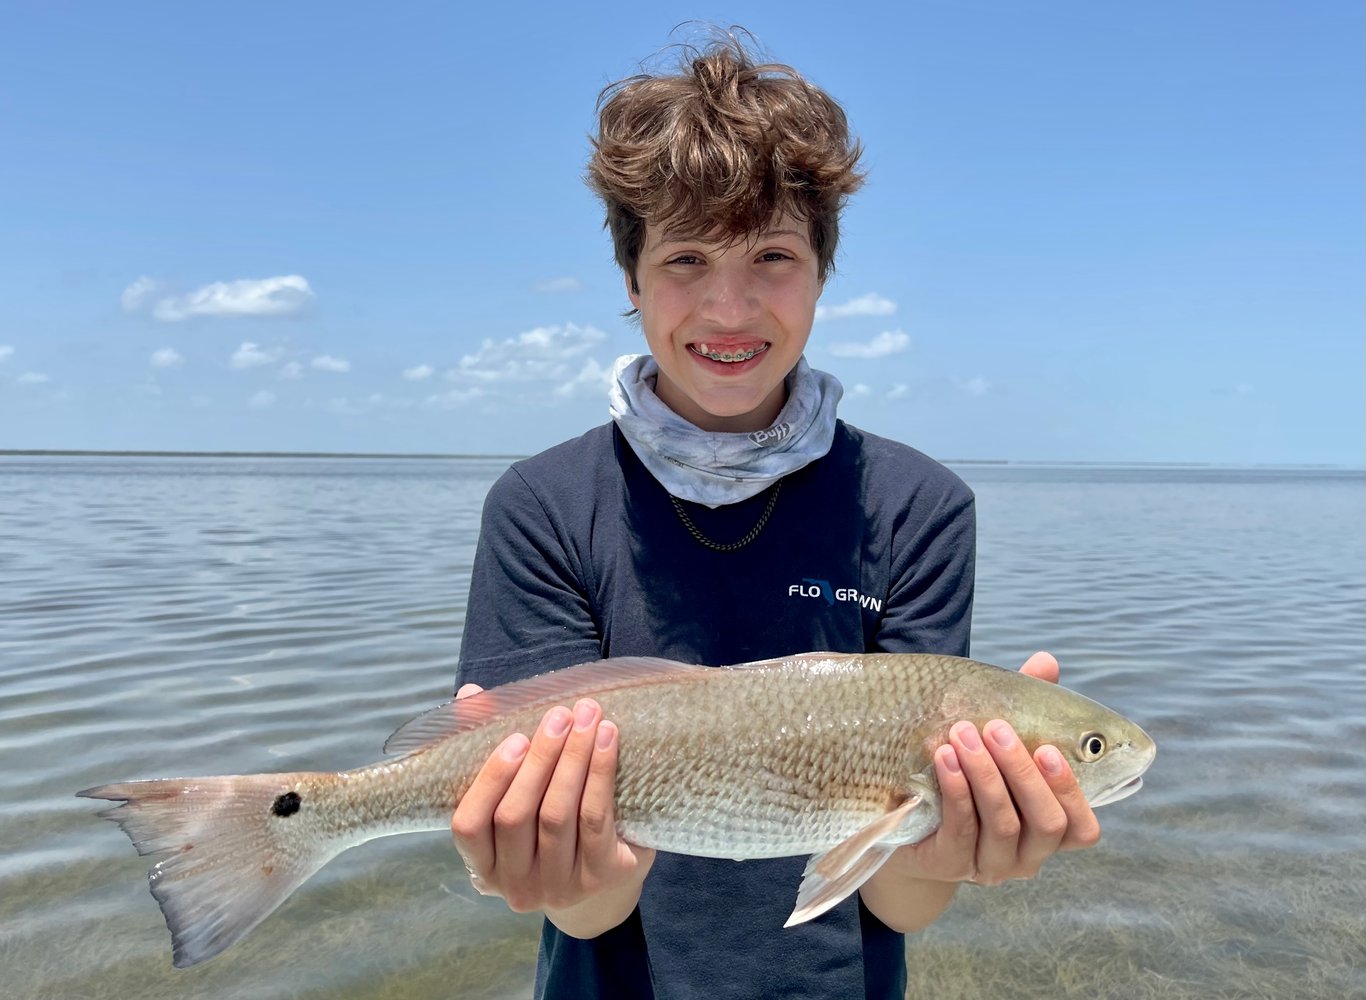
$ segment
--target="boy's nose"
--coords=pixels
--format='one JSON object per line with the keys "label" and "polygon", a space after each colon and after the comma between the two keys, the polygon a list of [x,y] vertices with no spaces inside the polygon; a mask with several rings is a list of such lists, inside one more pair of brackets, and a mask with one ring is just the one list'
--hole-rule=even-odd
{"label": "boy's nose", "polygon": [[756,283],[745,269],[730,269],[717,267],[707,279],[699,308],[701,317],[728,329],[740,327],[760,313]]}

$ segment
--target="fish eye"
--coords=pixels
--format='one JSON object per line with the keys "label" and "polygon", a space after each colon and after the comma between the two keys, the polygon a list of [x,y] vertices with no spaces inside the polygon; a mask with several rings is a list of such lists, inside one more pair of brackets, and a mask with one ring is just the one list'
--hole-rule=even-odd
{"label": "fish eye", "polygon": [[1090,732],[1083,735],[1079,742],[1079,753],[1082,760],[1089,762],[1097,760],[1103,756],[1107,749],[1107,742],[1103,734],[1096,732]]}

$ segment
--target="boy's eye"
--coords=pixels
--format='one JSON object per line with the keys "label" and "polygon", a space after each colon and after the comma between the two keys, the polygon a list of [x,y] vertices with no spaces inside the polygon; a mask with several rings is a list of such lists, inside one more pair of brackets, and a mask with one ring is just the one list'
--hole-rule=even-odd
{"label": "boy's eye", "polygon": [[673,264],[692,264],[698,262],[699,258],[695,255],[689,254],[683,254],[669,260],[668,263]]}
{"label": "boy's eye", "polygon": [[780,261],[790,259],[789,255],[780,251],[767,251],[761,255],[761,259],[767,261]]}

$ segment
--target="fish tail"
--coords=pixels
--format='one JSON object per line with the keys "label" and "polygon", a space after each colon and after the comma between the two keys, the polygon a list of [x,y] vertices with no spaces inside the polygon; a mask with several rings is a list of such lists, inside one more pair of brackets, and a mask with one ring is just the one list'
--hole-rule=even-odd
{"label": "fish tail", "polygon": [[309,790],[324,776],[300,772],[137,781],[103,785],[80,791],[79,796],[121,802],[100,815],[117,822],[141,855],[166,855],[149,870],[149,884],[172,935],[174,966],[182,969],[207,960],[237,942],[276,909],[295,889],[350,843],[329,835]]}

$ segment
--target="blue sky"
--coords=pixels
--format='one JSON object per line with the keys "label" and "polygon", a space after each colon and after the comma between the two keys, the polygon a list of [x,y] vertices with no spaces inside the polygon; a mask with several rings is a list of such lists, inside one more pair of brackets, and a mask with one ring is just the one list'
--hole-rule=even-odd
{"label": "blue sky", "polygon": [[641,350],[595,201],[581,180],[597,91],[663,47],[685,17],[747,26],[775,59],[791,63],[842,101],[866,148],[867,186],[852,200],[807,357],[843,380],[845,419],[947,459],[1363,464],[1362,15],[1358,2],[920,2],[893,5],[699,4],[664,15],[653,5],[494,4],[7,4],[0,21],[0,448],[533,452],[606,419],[603,375],[617,355]]}

